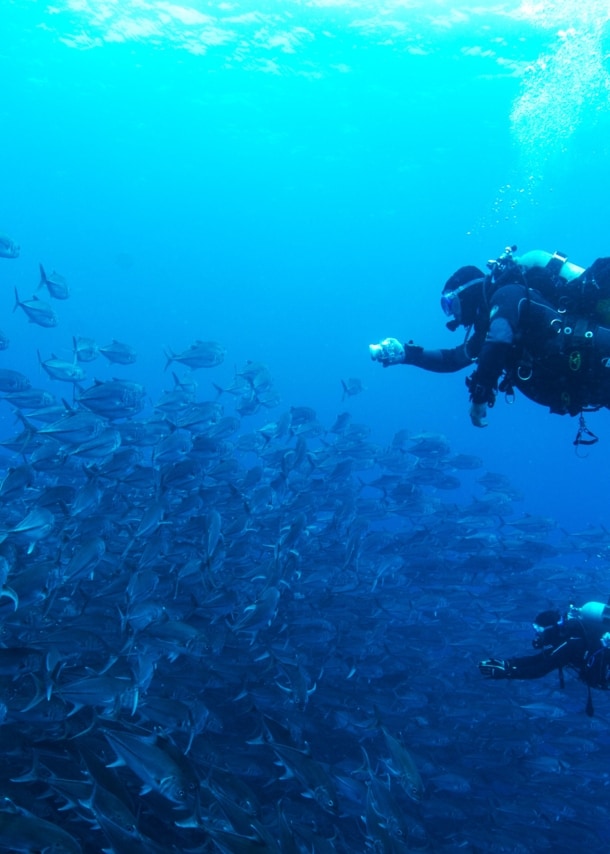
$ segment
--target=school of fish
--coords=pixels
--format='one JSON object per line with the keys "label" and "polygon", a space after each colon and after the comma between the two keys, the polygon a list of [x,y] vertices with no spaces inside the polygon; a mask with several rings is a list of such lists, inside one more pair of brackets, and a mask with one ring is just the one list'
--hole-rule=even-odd
{"label": "school of fish", "polygon": [[[129,378],[87,382],[82,365],[102,356],[116,366],[134,365],[137,353],[124,342],[73,337],[73,360],[37,355],[49,383],[39,387],[7,361],[0,369],[0,397],[15,415],[15,432],[1,437],[0,524],[0,735],[3,764],[0,793],[0,851],[23,852],[146,854],[384,852],[601,852],[607,850],[608,700],[598,697],[594,718],[584,716],[584,688],[574,678],[560,691],[554,674],[534,683],[485,683],[474,665],[483,656],[521,651],[529,644],[528,626],[538,609],[607,594],[610,533],[601,527],[567,534],[549,518],[515,513],[518,496],[505,475],[482,471],[482,460],[454,452],[444,435],[399,431],[389,445],[377,442],[371,429],[342,410],[332,424],[321,424],[312,406],[282,403],[268,365],[252,360],[237,370],[233,383],[202,400],[193,372],[221,365],[226,349],[216,341],[198,340],[180,351],[165,349],[167,390],[151,404],[144,385]],[[15,294],[15,307],[42,328],[62,321],[49,302]],[[40,284],[54,301],[69,298],[68,282],[40,266]],[[360,379],[338,380],[338,403],[364,390]],[[468,477],[477,496],[466,502],[450,500]],[[0,256],[16,259],[20,249],[7,237],[0,237]],[[242,419],[255,413],[261,424],[246,429]]]}

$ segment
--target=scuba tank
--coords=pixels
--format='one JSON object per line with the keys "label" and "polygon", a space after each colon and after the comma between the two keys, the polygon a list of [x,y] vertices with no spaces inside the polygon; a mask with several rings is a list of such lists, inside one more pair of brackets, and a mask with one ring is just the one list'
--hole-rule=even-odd
{"label": "scuba tank", "polygon": [[610,644],[610,606],[599,602],[589,602],[578,608],[570,605],[567,615],[567,620],[577,620],[580,624],[585,636],[587,647],[580,676],[586,682],[588,695],[585,710],[589,718],[595,713],[592,700],[591,687],[608,688],[608,672],[607,657]]}
{"label": "scuba tank", "polygon": [[490,277],[496,288],[510,284],[520,284],[536,290],[555,308],[562,313],[586,317],[603,326],[610,326],[610,258],[599,258],[589,267],[585,269],[569,261],[566,254],[558,251],[551,253],[544,250],[533,250],[516,257],[517,245],[507,247],[497,259],[488,261],[487,266],[491,271]]}
{"label": "scuba tank", "polygon": [[588,646],[599,644],[601,638],[605,633],[610,631],[610,606],[599,602],[588,602],[580,607],[570,606],[567,615],[568,621],[573,619],[579,621],[585,633]]}
{"label": "scuba tank", "polygon": [[543,268],[550,274],[552,278],[562,280],[567,283],[571,282],[583,274],[585,269],[572,263],[568,260],[566,255],[558,251],[553,254],[544,250],[532,250],[514,259],[517,264],[526,268],[529,270],[535,268]]}

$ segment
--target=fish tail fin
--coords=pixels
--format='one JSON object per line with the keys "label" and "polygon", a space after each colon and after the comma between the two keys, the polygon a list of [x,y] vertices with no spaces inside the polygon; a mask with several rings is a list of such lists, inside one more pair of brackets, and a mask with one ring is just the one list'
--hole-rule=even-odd
{"label": "fish tail fin", "polygon": [[42,265],[42,264],[39,263],[40,279],[39,286],[38,284],[38,289],[42,288],[43,287],[47,284],[47,279],[45,271]]}
{"label": "fish tail fin", "polygon": [[19,599],[18,595],[12,588],[8,587],[3,587],[0,591],[0,599],[5,598],[10,599],[13,603],[15,612],[18,608],[19,603]]}
{"label": "fish tail fin", "polygon": [[128,619],[127,611],[123,612],[120,607],[118,608],[120,616],[121,630],[121,634],[125,634],[127,626],[127,617]]}
{"label": "fish tail fin", "polygon": [[166,371],[174,359],[174,355],[171,349],[168,346],[167,350],[164,351],[167,361],[165,367]]}
{"label": "fish tail fin", "polygon": [[30,435],[33,435],[37,432],[34,426],[23,413],[21,410],[17,409],[15,413],[16,418],[21,421],[26,429]]}
{"label": "fish tail fin", "polygon": [[31,710],[32,709],[45,699],[45,694],[44,687],[41,680],[36,675],[32,674],[36,688],[35,695],[20,711],[23,713]]}
{"label": "fish tail fin", "polygon": [[15,304],[13,308],[13,313],[21,304],[21,302],[19,298],[17,289],[15,286],[14,290],[15,296]]}
{"label": "fish tail fin", "polygon": [[222,388],[217,384],[213,382],[212,383],[213,386],[216,390],[217,394],[217,398],[221,396],[224,392],[224,389]]}

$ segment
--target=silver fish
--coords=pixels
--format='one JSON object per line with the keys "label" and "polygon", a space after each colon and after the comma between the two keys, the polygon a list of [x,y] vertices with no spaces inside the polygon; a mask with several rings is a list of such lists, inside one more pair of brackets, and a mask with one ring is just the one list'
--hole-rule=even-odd
{"label": "silver fish", "polygon": [[134,363],[137,358],[137,354],[133,347],[122,342],[113,339],[110,343],[98,348],[99,352],[110,362],[125,365]]}
{"label": "silver fish", "polygon": [[13,311],[20,307],[24,311],[30,322],[43,327],[49,328],[57,326],[58,319],[56,314],[49,304],[33,296],[31,300],[21,301],[15,287],[15,305]]}
{"label": "silver fish", "polygon": [[64,277],[54,271],[49,275],[46,274],[42,264],[39,264],[40,276],[40,280],[38,288],[46,287],[51,297],[57,299],[64,300],[68,298],[70,293],[68,283]]}
{"label": "silver fish", "polygon": [[39,351],[37,351],[39,362],[42,367],[52,380],[53,379],[73,383],[77,383],[82,382],[85,378],[85,370],[75,361],[70,362],[59,359],[54,355],[49,359],[43,360]]}
{"label": "silver fish", "polygon": [[0,257],[10,259],[14,259],[18,257],[20,252],[20,247],[11,238],[4,234],[0,234]]}
{"label": "silver fish", "polygon": [[99,354],[99,347],[93,339],[84,337],[73,337],[73,347],[76,359],[82,362],[89,362],[95,360]]}
{"label": "silver fish", "polygon": [[218,343],[214,341],[204,341],[198,340],[186,350],[180,353],[174,353],[169,347],[166,353],[166,370],[172,362],[178,362],[194,369],[215,367],[224,361],[225,351],[223,347]]}

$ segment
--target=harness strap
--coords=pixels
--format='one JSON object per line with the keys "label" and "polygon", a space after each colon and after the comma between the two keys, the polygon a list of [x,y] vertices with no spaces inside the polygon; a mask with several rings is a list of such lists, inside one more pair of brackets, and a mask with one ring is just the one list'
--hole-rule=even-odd
{"label": "harness strap", "polygon": [[576,447],[577,450],[579,445],[589,446],[598,442],[599,438],[588,428],[585,421],[583,412],[581,411],[579,418],[579,425],[577,433],[573,443]]}
{"label": "harness strap", "polygon": [[560,271],[567,260],[568,256],[559,251],[555,251],[555,253],[546,265],[545,269],[554,277],[559,277]]}

